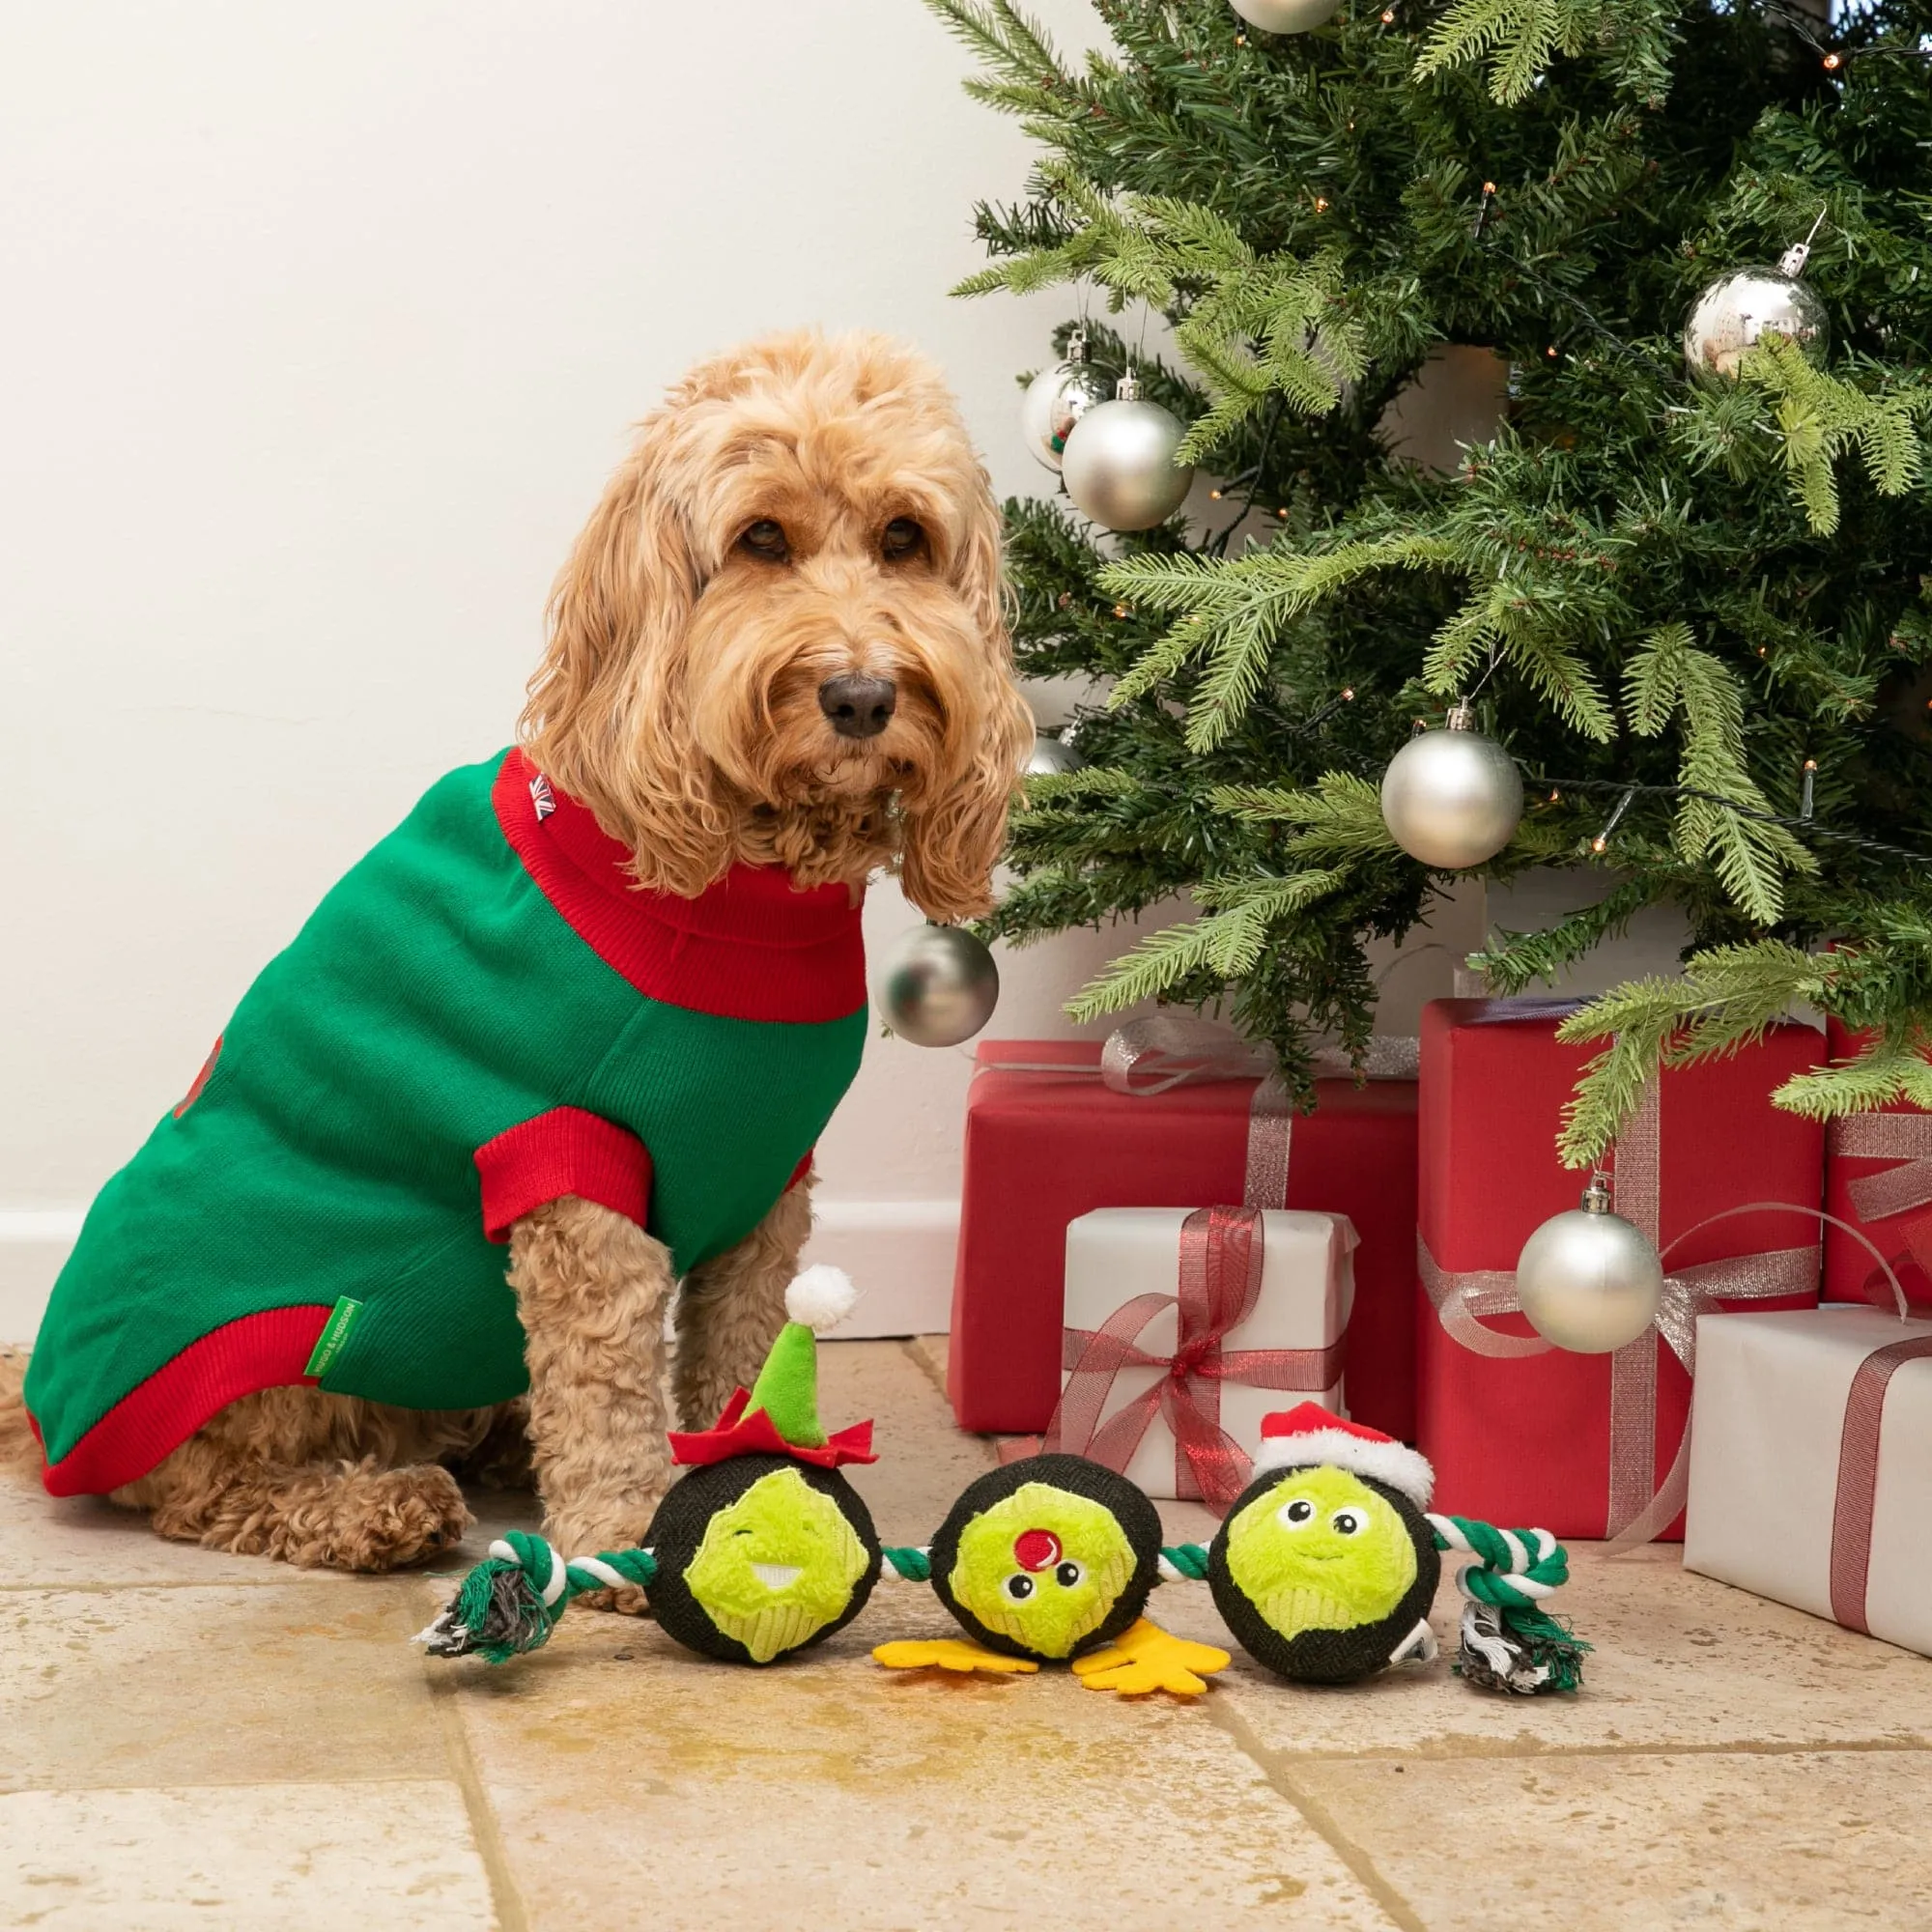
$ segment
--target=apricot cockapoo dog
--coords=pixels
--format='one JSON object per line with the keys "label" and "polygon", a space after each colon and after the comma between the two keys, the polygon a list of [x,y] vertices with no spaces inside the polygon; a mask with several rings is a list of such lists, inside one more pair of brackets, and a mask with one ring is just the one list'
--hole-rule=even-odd
{"label": "apricot cockapoo dog", "polygon": [[[587,1551],[637,1542],[668,1482],[669,1386],[682,1427],[702,1429],[757,1370],[810,1225],[810,1148],[856,1069],[867,1028],[859,907],[866,879],[886,867],[928,917],[951,922],[983,909],[1030,728],[1001,615],[998,511],[952,400],[930,365],[884,337],[777,336],[699,365],[645,422],[560,576],[516,751],[446,777],[339,885],[248,992],[190,1090],[94,1205],[25,1372],[0,1390],[0,1437],[29,1452],[54,1493],[103,1493],[149,1512],[160,1535],[312,1565],[382,1571],[455,1542],[469,1520],[452,1469],[533,1473],[554,1545]],[[674,1308],[674,1373],[666,1364],[666,1315]]]}

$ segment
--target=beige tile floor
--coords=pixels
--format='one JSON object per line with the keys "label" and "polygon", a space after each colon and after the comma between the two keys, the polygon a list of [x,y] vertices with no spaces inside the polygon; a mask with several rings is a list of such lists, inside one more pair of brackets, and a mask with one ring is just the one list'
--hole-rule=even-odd
{"label": "beige tile floor", "polygon": [[[449,1589],[449,1576],[374,1580],[308,1576],[161,1544],[118,1512],[0,1487],[0,1926],[172,1932],[177,1928],[450,1928],[862,1932],[860,1928],[1379,1928],[1608,1932],[1646,1927],[1932,1927],[1932,1662],[1683,1573],[1669,1548],[1612,1563],[1581,1550],[1568,1607],[1598,1646],[1587,1692],[1573,1700],[1483,1698],[1437,1665],[1342,1692],[1290,1689],[1239,1659],[1199,1704],[1121,1701],[1084,1690],[1064,1672],[995,1682],[889,1676],[866,1657],[871,1642],[951,1629],[926,1592],[885,1583],[859,1623],[809,1660],[759,1673],[698,1662],[642,1623],[578,1612],[545,1652],[501,1669],[432,1662],[407,1642]],[[876,1416],[885,1461],[857,1474],[888,1542],[922,1542],[991,1450],[953,1432],[939,1389],[939,1344],[853,1343],[825,1350],[827,1419]],[[1201,1586],[1174,1585],[1156,1601],[1163,1622],[1211,1641],[1220,1626]],[[485,1494],[466,1562],[529,1504]],[[1178,1506],[1169,1530],[1199,1536],[1206,1517]]]}

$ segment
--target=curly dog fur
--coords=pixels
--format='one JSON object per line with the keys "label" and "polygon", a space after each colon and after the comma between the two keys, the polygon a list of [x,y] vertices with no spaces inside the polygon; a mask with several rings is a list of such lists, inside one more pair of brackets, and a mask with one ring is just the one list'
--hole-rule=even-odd
{"label": "curly dog fur", "polygon": [[[699,364],[644,422],[560,574],[520,733],[535,763],[630,850],[639,886],[693,896],[741,862],[785,865],[801,886],[863,882],[885,867],[928,917],[951,922],[983,911],[1032,720],[1016,690],[1001,605],[999,518],[987,482],[941,377],[916,354],[883,336],[798,333],[767,338]],[[300,1386],[270,1389],[232,1404],[115,1501],[149,1511],[157,1534],[309,1566],[382,1572],[457,1541],[470,1520],[453,1471],[513,1483],[534,1476],[551,1540],[573,1552],[636,1543],[670,1478],[666,1428],[683,1426],[707,1427],[738,1382],[749,1383],[783,1317],[782,1295],[810,1225],[808,1179],[781,1198],[753,1234],[678,1284],[666,1247],[621,1214],[571,1196],[532,1211],[512,1230],[509,1277],[526,1335],[529,1397],[490,1410],[413,1412]],[[845,675],[891,682],[894,704],[882,729],[862,737],[835,730],[820,687]],[[20,1398],[21,1356],[0,1356],[0,1464],[39,1465]]]}

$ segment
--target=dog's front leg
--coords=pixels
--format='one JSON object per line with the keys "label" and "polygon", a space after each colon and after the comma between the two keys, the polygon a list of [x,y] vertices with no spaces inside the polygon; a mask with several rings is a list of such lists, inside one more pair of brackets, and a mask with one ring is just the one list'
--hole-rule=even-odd
{"label": "dog's front leg", "polygon": [[676,1312],[675,1386],[682,1428],[701,1431],[712,1427],[737,1386],[751,1388],[773,1340],[785,1321],[784,1293],[797,1272],[799,1255],[810,1233],[812,1220],[809,1195],[813,1177],[808,1173],[781,1196],[755,1229],[737,1245],[696,1267],[684,1287]]}
{"label": "dog's front leg", "polygon": [[[664,1322],[674,1283],[669,1250],[622,1214],[578,1197],[565,1197],[528,1213],[512,1228],[510,1281],[517,1296],[530,1381],[528,1430],[546,1536],[565,1557],[639,1544],[669,1482]],[[615,1607],[635,1612],[644,1607],[641,1591],[614,1592]]]}

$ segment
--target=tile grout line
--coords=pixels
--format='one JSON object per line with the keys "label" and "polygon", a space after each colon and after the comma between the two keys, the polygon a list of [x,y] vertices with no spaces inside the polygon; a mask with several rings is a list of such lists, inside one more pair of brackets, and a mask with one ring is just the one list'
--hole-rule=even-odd
{"label": "tile grout line", "polygon": [[913,1364],[924,1379],[930,1383],[942,1399],[948,1399],[948,1393],[942,1377],[918,1345],[921,1338],[915,1336],[899,1338],[898,1345],[902,1352]]}
{"label": "tile grout line", "polygon": [[1293,1808],[1338,1858],[1400,1932],[1428,1932],[1428,1927],[1396,1887],[1379,1872],[1369,1853],[1343,1830],[1324,1804],[1291,1777],[1278,1755],[1264,1748],[1248,1724],[1231,1705],[1210,1700],[1207,1714],[1209,1719],[1259,1771],[1270,1788]]}
{"label": "tile grout line", "polygon": [[456,1701],[459,1686],[448,1674],[430,1671],[425,1659],[425,1678],[442,1733],[447,1764],[462,1796],[489,1884],[497,1932],[529,1932],[529,1920],[518,1891],[503,1837],[474,1760]]}

